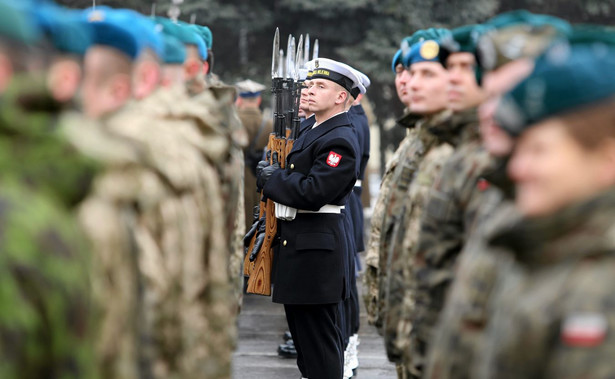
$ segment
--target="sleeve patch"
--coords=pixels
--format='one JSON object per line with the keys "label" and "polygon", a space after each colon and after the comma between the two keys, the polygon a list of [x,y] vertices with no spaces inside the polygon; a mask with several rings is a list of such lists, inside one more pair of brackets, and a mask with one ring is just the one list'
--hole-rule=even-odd
{"label": "sleeve patch", "polygon": [[342,155],[338,154],[331,150],[327,158],[326,162],[329,166],[333,167],[337,167],[339,164],[342,158]]}
{"label": "sleeve patch", "polygon": [[605,316],[601,314],[589,313],[575,313],[566,317],[562,325],[561,338],[562,342],[567,346],[582,347],[592,347],[600,345],[605,340],[607,329],[607,321]]}

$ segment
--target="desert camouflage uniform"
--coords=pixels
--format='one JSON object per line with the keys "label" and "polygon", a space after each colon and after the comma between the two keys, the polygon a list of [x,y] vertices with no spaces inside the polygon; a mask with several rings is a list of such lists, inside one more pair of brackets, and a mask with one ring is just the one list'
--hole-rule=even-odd
{"label": "desert camouflage uniform", "polygon": [[384,316],[384,290],[382,277],[386,274],[385,266],[386,262],[386,251],[381,248],[385,242],[382,236],[382,228],[391,210],[389,205],[391,193],[399,179],[395,174],[400,161],[405,161],[412,143],[418,138],[418,132],[413,127],[418,117],[407,112],[398,122],[400,126],[408,128],[407,136],[401,142],[393,157],[387,163],[380,187],[380,192],[372,213],[369,238],[366,250],[366,268],[364,280],[366,288],[364,298],[369,323],[377,327],[381,332]]}
{"label": "desert camouflage uniform", "polygon": [[241,123],[234,105],[235,95],[235,89],[220,82],[207,83],[199,78],[188,82],[188,92],[194,102],[204,108],[201,112],[207,112],[206,120],[216,120],[208,123],[217,125],[226,135],[229,140],[228,149],[224,160],[216,164],[222,186],[223,210],[228,251],[230,257],[229,276],[233,281],[238,308],[241,303],[243,288],[243,265],[244,253],[243,238],[246,232],[245,227],[244,185],[243,181],[244,163],[243,148],[248,144],[246,132]]}
{"label": "desert camouflage uniform", "polygon": [[547,216],[521,219],[510,227],[497,233],[489,242],[493,246],[504,248],[513,256],[512,267],[500,273],[493,298],[492,313],[480,354],[481,359],[475,362],[478,366],[472,378],[607,378],[615,376],[615,367],[612,362],[615,346],[615,312],[613,298],[615,263],[615,229],[613,225],[613,213],[615,209],[615,192],[609,190],[588,201],[570,206]]}
{"label": "desert camouflage uniform", "polygon": [[90,250],[83,233],[78,227],[72,207],[86,194],[97,166],[73,150],[57,132],[57,117],[63,108],[46,92],[44,77],[37,74],[21,75],[16,73],[3,96],[0,105],[0,219],[0,289],[0,378],[36,378],[49,377],[74,378],[97,378],[94,353],[95,305],[92,301],[89,270]]}

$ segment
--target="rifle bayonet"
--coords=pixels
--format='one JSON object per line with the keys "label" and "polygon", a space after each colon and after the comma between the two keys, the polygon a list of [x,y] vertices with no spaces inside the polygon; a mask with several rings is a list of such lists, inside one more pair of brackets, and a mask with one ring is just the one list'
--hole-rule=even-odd
{"label": "rifle bayonet", "polygon": [[319,42],[317,38],[314,43],[313,60],[318,58],[319,56]]}

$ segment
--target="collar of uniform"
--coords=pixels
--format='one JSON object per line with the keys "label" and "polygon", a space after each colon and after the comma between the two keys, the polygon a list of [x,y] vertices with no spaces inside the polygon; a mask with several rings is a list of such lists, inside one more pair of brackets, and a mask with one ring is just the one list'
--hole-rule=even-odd
{"label": "collar of uniform", "polygon": [[319,127],[308,131],[305,136],[301,143],[301,146],[297,147],[297,149],[301,149],[306,147],[325,134],[339,126],[350,126],[350,121],[346,112],[341,113],[336,115],[321,123]]}
{"label": "collar of uniform", "polygon": [[416,122],[415,127],[418,129],[424,129],[428,130],[433,133],[434,130],[440,128],[446,128],[452,114],[451,110],[445,109],[427,116],[424,116]]}
{"label": "collar of uniform", "polygon": [[480,137],[478,127],[479,120],[478,119],[478,110],[475,106],[474,108],[467,109],[460,112],[453,113],[450,120],[450,127],[445,129],[444,130],[444,135],[440,137],[452,145],[457,146],[468,143],[478,141]]}
{"label": "collar of uniform", "polygon": [[365,113],[365,111],[362,105],[360,104],[356,105],[353,105],[349,110],[355,114],[360,115],[364,115]]}
{"label": "collar of uniform", "polygon": [[509,155],[504,157],[491,157],[491,162],[483,171],[482,177],[499,189],[507,199],[514,199],[515,188],[514,184],[507,174],[507,168],[510,157]]}
{"label": "collar of uniform", "polygon": [[338,113],[330,117],[326,120],[320,123],[316,122],[313,124],[312,129],[316,128],[317,127],[330,119],[331,119],[343,113],[347,113],[347,111],[343,111]]}
{"label": "collar of uniform", "polygon": [[396,120],[396,123],[401,126],[409,129],[415,127],[418,121],[422,119],[422,116],[419,115],[414,113],[410,112],[408,108],[404,109],[404,113],[401,117]]}
{"label": "collar of uniform", "polygon": [[615,190],[610,189],[590,199],[571,205],[548,216],[531,218],[527,217],[521,218],[507,228],[496,233],[490,240],[490,245],[503,247],[510,250],[517,261],[526,266],[533,267],[550,265],[558,262],[578,260],[606,254],[615,254],[615,225],[612,220],[615,209]]}

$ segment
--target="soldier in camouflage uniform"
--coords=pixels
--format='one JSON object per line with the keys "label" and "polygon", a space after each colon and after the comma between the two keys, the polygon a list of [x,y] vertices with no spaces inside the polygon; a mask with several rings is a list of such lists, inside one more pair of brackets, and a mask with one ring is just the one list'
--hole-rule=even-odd
{"label": "soldier in camouflage uniform", "polygon": [[477,107],[483,100],[483,90],[478,86],[474,53],[475,40],[480,34],[482,26],[470,25],[453,30],[451,39],[444,41],[441,56],[449,72],[448,108],[454,112],[451,121],[457,133],[454,143],[455,153],[447,159],[443,166],[442,171],[436,179],[425,203],[425,209],[419,223],[418,239],[415,239],[414,273],[409,277],[414,279],[415,287],[412,292],[415,298],[414,312],[412,326],[417,339],[420,356],[424,357],[431,340],[432,329],[437,320],[444,301],[444,295],[452,276],[452,267],[473,222],[476,209],[481,202],[480,191],[475,187],[479,177],[489,160],[488,155],[483,149],[479,139]]}
{"label": "soldier in camouflage uniform", "polygon": [[[492,301],[488,326],[473,376],[479,378],[516,378],[543,377],[547,378],[612,377],[615,373],[611,359],[615,344],[611,330],[615,325],[611,284],[615,264],[611,253],[613,246],[614,175],[615,131],[612,125],[615,82],[612,77],[602,75],[615,64],[615,52],[612,32],[602,29],[591,39],[584,35],[577,41],[574,34],[568,47],[556,45],[536,60],[534,71],[501,99],[496,112],[497,121],[511,136],[519,137],[507,171],[516,185],[515,205],[522,215],[521,219],[492,236],[489,241],[491,246],[504,249],[512,260],[511,268],[499,274]],[[523,104],[528,104],[528,96],[543,106],[523,108]],[[538,81],[544,87],[540,95],[530,90]]]}
{"label": "soldier in camouflage uniform", "polygon": [[[513,141],[493,123],[493,110],[499,95],[530,73],[533,64],[526,59],[513,60],[516,56],[495,60],[496,66],[482,67],[482,70],[491,70],[484,74],[483,85],[485,90],[491,97],[481,107],[481,120],[480,131],[484,148],[488,153],[488,161],[484,163],[468,188],[480,204],[473,206],[469,203],[468,209],[475,209],[472,223],[464,227],[464,246],[453,273],[444,275],[448,281],[454,273],[454,281],[448,294],[442,314],[431,340],[425,378],[470,378],[470,367],[475,359],[476,345],[481,332],[486,323],[486,307],[497,273],[508,268],[506,261],[497,259],[497,255],[486,246],[486,237],[518,218],[510,202],[513,190],[505,171]],[[518,58],[535,56],[555,36],[566,32],[569,27],[565,22],[554,18],[543,18],[521,11],[501,15],[489,22],[497,26],[498,30],[482,38],[495,46],[498,52],[514,38],[524,35],[526,43],[519,51]],[[470,162],[466,166],[471,168],[484,161],[486,154],[479,149],[474,155],[468,154],[462,162]],[[527,28],[525,24],[543,25],[539,28]]]}
{"label": "soldier in camouflage uniform", "polygon": [[[77,154],[57,133],[57,116],[66,105],[63,100],[52,96],[52,88],[47,88],[47,79],[53,79],[39,69],[35,71],[24,70],[33,62],[38,65],[45,60],[38,49],[31,50],[33,44],[41,42],[42,32],[52,47],[59,42],[36,22],[22,9],[18,10],[4,1],[0,1],[0,52],[3,68],[2,82],[8,85],[3,88],[0,109],[0,195],[2,231],[0,266],[1,275],[0,316],[2,320],[0,331],[0,376],[4,378],[38,378],[42,377],[97,378],[93,343],[96,309],[92,301],[89,268],[90,250],[72,212],[74,206],[85,195],[97,166]],[[88,42],[88,31],[67,14],[61,20],[47,14],[40,18],[53,23],[60,29],[84,34],[73,43]]]}

